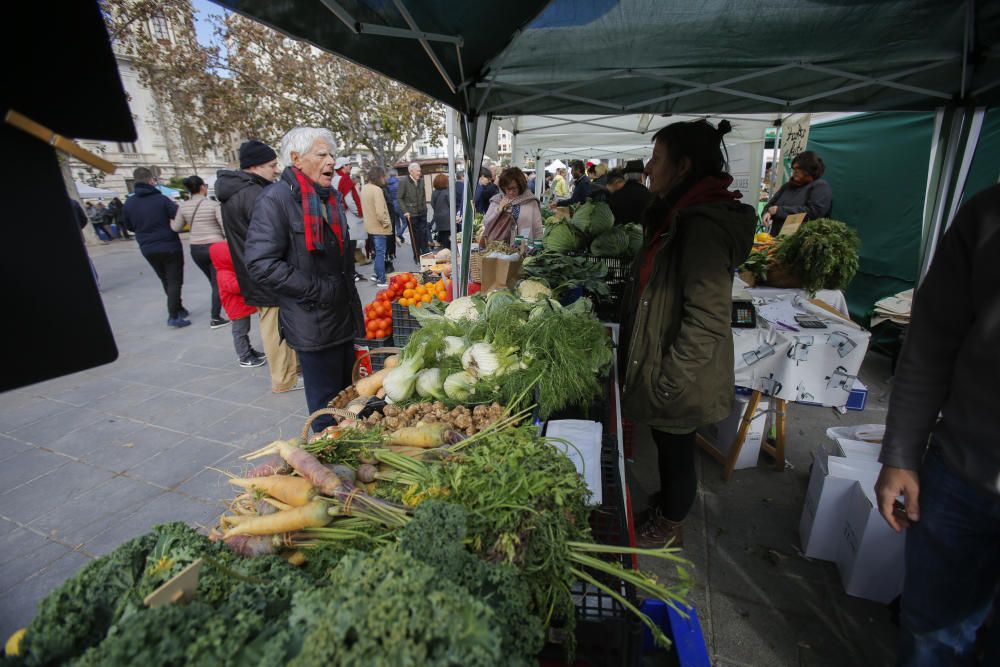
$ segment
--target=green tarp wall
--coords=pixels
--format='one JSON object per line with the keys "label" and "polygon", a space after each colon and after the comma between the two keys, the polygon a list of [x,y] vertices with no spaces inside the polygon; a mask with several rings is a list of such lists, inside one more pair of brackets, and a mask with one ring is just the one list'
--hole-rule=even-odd
{"label": "green tarp wall", "polygon": [[807,148],[821,155],[826,167],[825,177],[833,188],[833,217],[856,229],[861,239],[860,269],[845,294],[852,317],[866,324],[877,300],[913,286],[918,276],[924,203],[934,123],[934,113],[881,113],[851,117],[811,127]]}
{"label": "green tarp wall", "polygon": [[977,193],[1000,182],[1000,109],[990,109],[986,114],[976,150],[967,179],[963,197],[963,203]]}

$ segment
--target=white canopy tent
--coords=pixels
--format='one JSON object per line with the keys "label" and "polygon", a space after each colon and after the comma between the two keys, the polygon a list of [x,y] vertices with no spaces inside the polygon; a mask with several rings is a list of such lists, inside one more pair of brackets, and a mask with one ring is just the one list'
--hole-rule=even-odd
{"label": "white canopy tent", "polygon": [[94,187],[79,181],[74,181],[78,193],[81,199],[112,198],[118,196],[118,193],[112,190]]}

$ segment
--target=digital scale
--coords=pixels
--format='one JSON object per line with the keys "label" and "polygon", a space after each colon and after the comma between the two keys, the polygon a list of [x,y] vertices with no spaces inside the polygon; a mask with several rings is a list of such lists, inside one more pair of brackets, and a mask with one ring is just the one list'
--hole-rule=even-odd
{"label": "digital scale", "polygon": [[732,300],[731,323],[731,327],[736,328],[756,328],[756,311],[752,301],[748,300]]}

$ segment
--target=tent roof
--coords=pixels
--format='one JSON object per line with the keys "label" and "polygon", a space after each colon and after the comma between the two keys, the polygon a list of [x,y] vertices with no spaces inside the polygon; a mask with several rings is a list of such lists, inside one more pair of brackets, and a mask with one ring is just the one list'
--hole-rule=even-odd
{"label": "tent roof", "polygon": [[112,190],[102,188],[94,187],[80,181],[74,181],[78,193],[81,198],[86,199],[106,197],[114,197],[118,196],[118,193]]}
{"label": "tent roof", "polygon": [[[654,115],[650,114],[600,115],[550,114],[545,115],[499,118],[499,126],[516,134],[516,147],[518,151],[525,150],[543,157],[560,156],[600,158],[600,159],[649,157],[652,149],[651,140],[656,131],[672,123],[704,118],[716,125],[723,117],[733,125],[733,131],[724,137],[727,145],[761,142],[767,129],[780,122],[781,114],[716,115]],[[836,119],[850,114],[832,112],[812,114],[811,123],[816,124]]]}
{"label": "tent roof", "polygon": [[705,0],[695,5],[682,0],[523,0],[514,11],[500,11],[494,2],[441,3],[404,0],[216,0],[221,4],[416,88],[469,115],[681,113],[750,113],[754,112],[928,110],[957,99],[974,98],[978,104],[995,104],[1000,97],[1000,3],[984,0],[857,0],[849,3],[826,0],[775,0],[735,3],[728,0]]}

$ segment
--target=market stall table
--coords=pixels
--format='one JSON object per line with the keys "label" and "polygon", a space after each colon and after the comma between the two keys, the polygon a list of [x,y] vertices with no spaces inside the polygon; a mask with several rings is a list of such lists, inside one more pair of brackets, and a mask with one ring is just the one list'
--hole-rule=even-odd
{"label": "market stall table", "polygon": [[[843,297],[842,293],[826,291],[827,300],[810,299],[802,290],[763,290],[756,288],[748,291],[753,296],[757,312],[757,326],[751,329],[733,329],[735,384],[752,391],[733,444],[724,455],[699,435],[698,443],[724,466],[723,478],[729,480],[761,400],[766,395],[773,403],[776,431],[773,445],[763,441],[760,448],[774,457],[776,467],[780,472],[785,466],[784,452],[787,402],[791,401],[839,408],[846,404],[868,348],[870,334],[837,312]],[[820,323],[818,328],[808,327],[809,320]]]}

